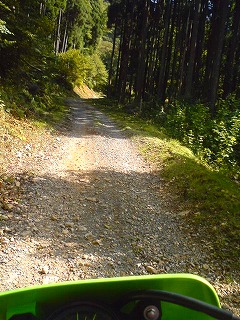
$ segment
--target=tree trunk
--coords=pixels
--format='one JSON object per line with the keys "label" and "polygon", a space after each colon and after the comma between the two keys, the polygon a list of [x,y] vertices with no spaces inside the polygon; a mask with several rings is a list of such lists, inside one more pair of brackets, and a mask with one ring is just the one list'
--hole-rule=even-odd
{"label": "tree trunk", "polygon": [[220,65],[221,63],[225,32],[229,6],[229,0],[217,0],[213,3],[216,7],[216,11],[217,15],[216,14],[214,23],[216,27],[211,30],[215,33],[212,36],[214,44],[212,60],[212,71],[209,84],[208,83],[209,89],[209,93],[208,98],[210,105],[210,110],[213,118],[216,113],[216,107],[217,93],[219,81],[220,71]]}
{"label": "tree trunk", "polygon": [[169,34],[170,22],[169,24],[170,19],[171,7],[172,3],[171,0],[168,0],[167,3],[165,20],[164,29],[164,35],[162,49],[161,53],[160,66],[159,78],[158,82],[157,91],[157,95],[160,99],[160,101],[164,102],[164,98],[165,94],[164,89],[164,82],[166,67],[167,58],[168,48],[167,46]]}
{"label": "tree trunk", "polygon": [[58,54],[59,52],[60,47],[60,43],[61,33],[60,34],[61,26],[62,15],[62,11],[60,8],[59,13],[59,15],[57,29],[56,37],[55,46],[55,54]]}
{"label": "tree trunk", "polygon": [[224,92],[224,96],[225,98],[229,94],[235,90],[235,88],[233,84],[233,78],[235,66],[240,62],[236,60],[236,53],[238,48],[238,44],[240,40],[240,4],[239,0],[237,0],[235,5],[232,29],[232,37],[231,37],[227,55],[225,67],[225,74],[223,88]]}
{"label": "tree trunk", "polygon": [[66,20],[66,23],[64,33],[63,41],[61,51],[62,53],[66,52],[67,48],[68,36],[68,31],[67,33],[68,29],[68,23]]}
{"label": "tree trunk", "polygon": [[170,23],[171,28],[170,28],[168,45],[167,54],[166,65],[164,78],[163,83],[163,87],[162,85],[163,90],[163,94],[162,101],[164,102],[166,97],[168,86],[167,86],[170,73],[170,67],[172,56],[173,38],[176,20],[176,13],[177,5],[177,1],[174,1],[173,5],[172,16],[169,23]]}
{"label": "tree trunk", "polygon": [[148,1],[145,1],[145,3],[143,15],[142,19],[143,19],[142,25],[141,36],[139,52],[138,63],[136,79],[136,94],[135,101],[136,103],[140,103],[142,98],[143,93],[145,76],[146,58],[146,43],[148,28],[148,18],[149,12]]}
{"label": "tree trunk", "polygon": [[194,13],[194,17],[191,35],[190,52],[190,57],[187,68],[186,81],[185,92],[185,96],[186,100],[191,98],[192,90],[192,84],[194,67],[196,52],[197,37],[198,33],[199,17],[201,6],[200,0],[196,0],[195,3]]}
{"label": "tree trunk", "polygon": [[183,6],[182,1],[176,1],[176,2],[178,9],[176,13],[176,30],[180,31],[176,32],[174,44],[174,51],[171,63],[171,73],[170,86],[169,91],[172,98],[174,97],[175,99],[177,92],[179,77],[178,67],[179,65],[178,56],[178,52],[180,52],[181,42],[181,33],[180,33],[182,21],[181,20],[181,11]]}
{"label": "tree trunk", "polygon": [[186,58],[188,47],[189,39],[190,21],[190,10],[188,10],[187,20],[186,21],[184,25],[183,23],[182,34],[182,38],[183,36],[182,43],[182,44],[180,52],[182,53],[180,58],[179,65],[179,78],[178,95],[181,95],[182,93],[183,88],[184,84],[184,79],[186,67]]}
{"label": "tree trunk", "polygon": [[208,9],[208,0],[201,0],[201,10],[199,19],[198,32],[197,43],[196,48],[195,59],[195,63],[193,77],[194,88],[195,98],[203,98],[203,94],[204,90],[203,91],[204,79],[204,68],[205,68],[203,56],[206,34],[205,36],[206,24],[206,20]]}
{"label": "tree trunk", "polygon": [[[233,73],[232,90],[233,93],[234,91],[237,95],[237,98],[240,98],[240,92],[239,88],[240,78],[240,72],[239,63],[235,63]],[[239,41],[237,50],[236,51],[235,61],[237,62],[240,61],[240,41]]]}
{"label": "tree trunk", "polygon": [[118,85],[119,101],[120,103],[124,103],[125,99],[126,88],[127,74],[129,58],[129,32],[128,21],[126,21],[124,30],[122,46],[121,51],[121,56],[119,72],[119,81]]}
{"label": "tree trunk", "polygon": [[116,45],[117,31],[117,25],[115,21],[114,33],[113,40],[112,52],[111,55],[111,59],[109,71],[108,84],[108,97],[110,94],[111,87],[112,85],[113,71],[113,67],[115,52]]}

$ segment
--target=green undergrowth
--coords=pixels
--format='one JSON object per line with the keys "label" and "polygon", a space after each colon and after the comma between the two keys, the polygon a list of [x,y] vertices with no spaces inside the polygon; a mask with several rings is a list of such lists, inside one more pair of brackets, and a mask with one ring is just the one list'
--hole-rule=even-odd
{"label": "green undergrowth", "polygon": [[27,89],[20,85],[19,86],[13,85],[7,85],[3,86],[0,86],[0,107],[7,113],[8,113],[17,119],[30,119],[40,125],[40,123],[53,125],[60,122],[64,120],[68,111],[64,100],[68,92],[56,85],[46,85],[39,93],[34,95],[30,93]]}
{"label": "green undergrowth", "polygon": [[194,155],[192,151],[183,145],[178,141],[168,137],[162,128],[138,117],[137,115],[130,115],[125,113],[122,108],[117,106],[112,102],[103,99],[91,102],[101,109],[117,122],[122,129],[135,140],[144,156],[155,164],[165,182],[165,189],[169,192],[169,196],[174,195],[175,205],[182,217],[186,220],[186,224],[191,224],[201,236],[211,241],[213,245],[216,256],[229,268],[239,268],[240,245],[240,186],[237,182],[230,179],[228,174],[216,170],[204,163]]}

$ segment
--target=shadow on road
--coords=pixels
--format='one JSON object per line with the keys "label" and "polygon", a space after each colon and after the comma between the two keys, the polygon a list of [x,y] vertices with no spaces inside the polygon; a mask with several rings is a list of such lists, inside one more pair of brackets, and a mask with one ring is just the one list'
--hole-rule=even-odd
{"label": "shadow on road", "polygon": [[105,136],[111,138],[115,138],[124,139],[127,137],[123,134],[123,130],[117,127],[115,123],[111,120],[104,114],[92,106],[88,104],[88,100],[78,99],[68,99],[67,102],[70,108],[71,112],[71,126],[69,131],[64,133],[70,137],[76,137],[76,138],[89,136],[94,135],[98,135]]}
{"label": "shadow on road", "polygon": [[[172,272],[196,272],[204,276],[214,276],[214,269],[220,266],[210,265],[209,261],[212,256],[211,248],[199,246],[198,241],[191,233],[187,233],[184,217],[173,210],[169,211],[171,204],[169,199],[159,192],[161,187],[156,174],[142,174],[134,172],[120,173],[102,168],[102,170],[80,173],[76,171],[69,171],[67,177],[61,179],[48,176],[41,176],[25,180],[22,205],[13,210],[11,219],[6,222],[9,237],[32,249],[24,255],[33,263],[29,265],[29,272],[34,272],[34,265],[48,261],[49,268],[58,274],[68,266],[68,273],[60,278],[67,280],[85,277],[104,277],[137,274],[145,274],[147,265],[153,266],[158,273]],[[6,250],[9,260],[14,259],[19,255],[13,250]],[[204,271],[201,267],[209,262],[209,269]],[[53,261],[58,261],[58,271]],[[6,258],[6,254],[1,252],[1,256]]]}

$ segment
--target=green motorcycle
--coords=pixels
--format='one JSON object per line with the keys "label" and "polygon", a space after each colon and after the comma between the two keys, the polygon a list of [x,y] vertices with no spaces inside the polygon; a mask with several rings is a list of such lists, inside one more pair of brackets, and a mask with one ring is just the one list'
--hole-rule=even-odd
{"label": "green motorcycle", "polygon": [[240,320],[229,311],[220,308],[220,304],[219,299],[213,287],[204,279],[198,276],[187,274],[166,274],[162,275],[141,276],[88,280],[84,280],[73,282],[67,282],[33,287],[4,292],[0,294],[0,320],[185,320],[187,319],[198,320],[218,319],[223,320]]}

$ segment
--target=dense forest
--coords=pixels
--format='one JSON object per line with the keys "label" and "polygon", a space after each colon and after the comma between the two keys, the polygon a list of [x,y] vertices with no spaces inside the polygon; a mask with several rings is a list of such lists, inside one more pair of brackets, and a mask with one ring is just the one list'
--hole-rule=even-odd
{"label": "dense forest", "polygon": [[[23,148],[29,163],[41,158],[40,151],[36,158],[29,156],[31,148],[41,149],[41,144],[32,143],[32,134],[40,136],[44,131],[38,129],[43,127],[55,134],[58,129],[70,130],[69,108],[66,104],[66,97],[76,97],[75,93],[88,86],[96,92],[100,92],[103,98],[89,102],[96,105],[118,121],[126,134],[130,134],[145,157],[156,164],[156,172],[161,175],[161,182],[152,184],[163,196],[163,211],[169,206],[169,212],[178,212],[176,218],[183,221],[190,236],[195,235],[190,226],[194,222],[199,243],[207,246],[211,243],[227,271],[230,265],[237,269],[239,261],[240,151],[240,0],[0,0],[0,208],[7,209],[5,198],[12,194],[11,187],[19,193],[29,181],[33,182],[30,165],[22,188],[22,178],[9,177],[4,164],[11,169],[6,156],[10,151],[21,165],[22,153],[18,151]],[[132,179],[136,174],[129,169],[122,177]],[[103,124],[96,119],[94,132],[104,132],[97,128]],[[68,187],[79,188],[79,182],[70,183],[67,178]],[[97,173],[89,170],[89,184]],[[140,174],[144,177],[155,177],[155,168],[151,174]],[[121,179],[119,172],[113,176]],[[212,274],[212,269],[207,267],[208,273]],[[99,179],[100,186],[105,182]]]}
{"label": "dense forest", "polygon": [[138,1],[130,0],[111,0],[108,15],[108,26],[113,29],[113,47],[109,78],[109,95],[117,98],[120,103],[129,103],[127,110],[138,111],[144,115],[156,120],[167,129],[172,135],[188,144],[197,153],[208,161],[221,166],[239,166],[240,162],[240,46],[240,2],[236,0],[142,0]]}
{"label": "dense forest", "polygon": [[86,84],[92,87],[97,87],[106,82],[107,78],[107,72],[105,66],[101,60],[97,51],[98,46],[105,28],[107,16],[107,8],[104,0],[38,0],[34,1],[28,0],[2,0],[0,4],[0,75],[1,97],[3,105],[14,114],[20,116],[38,113],[40,116],[48,113],[49,109],[55,108],[57,103],[53,97],[59,95],[65,89],[70,89],[76,85]]}
{"label": "dense forest", "polygon": [[238,84],[240,75],[239,65],[240,49],[240,5],[239,1],[180,0],[164,1],[158,0],[138,1],[125,0],[121,1],[112,1],[109,10],[109,25],[115,28],[115,38],[120,38],[120,45],[118,49],[117,74],[111,74],[111,82],[114,81],[116,93],[123,102],[133,92],[137,101],[146,100],[151,96],[155,96],[163,102],[167,98],[172,99],[178,97],[183,97],[187,100],[199,100],[208,103],[213,116],[216,112],[217,93],[221,92],[221,97],[225,98],[230,94],[240,95]]}
{"label": "dense forest", "polygon": [[54,97],[65,89],[71,89],[76,85],[86,84],[94,89],[104,91],[121,105],[125,105],[126,112],[139,114],[148,121],[154,121],[164,128],[172,136],[180,140],[189,147],[201,158],[217,168],[231,168],[234,177],[239,178],[240,150],[240,2],[235,0],[57,0],[0,0],[0,72],[1,104],[18,116],[33,114],[47,115],[49,110],[55,108]]}

